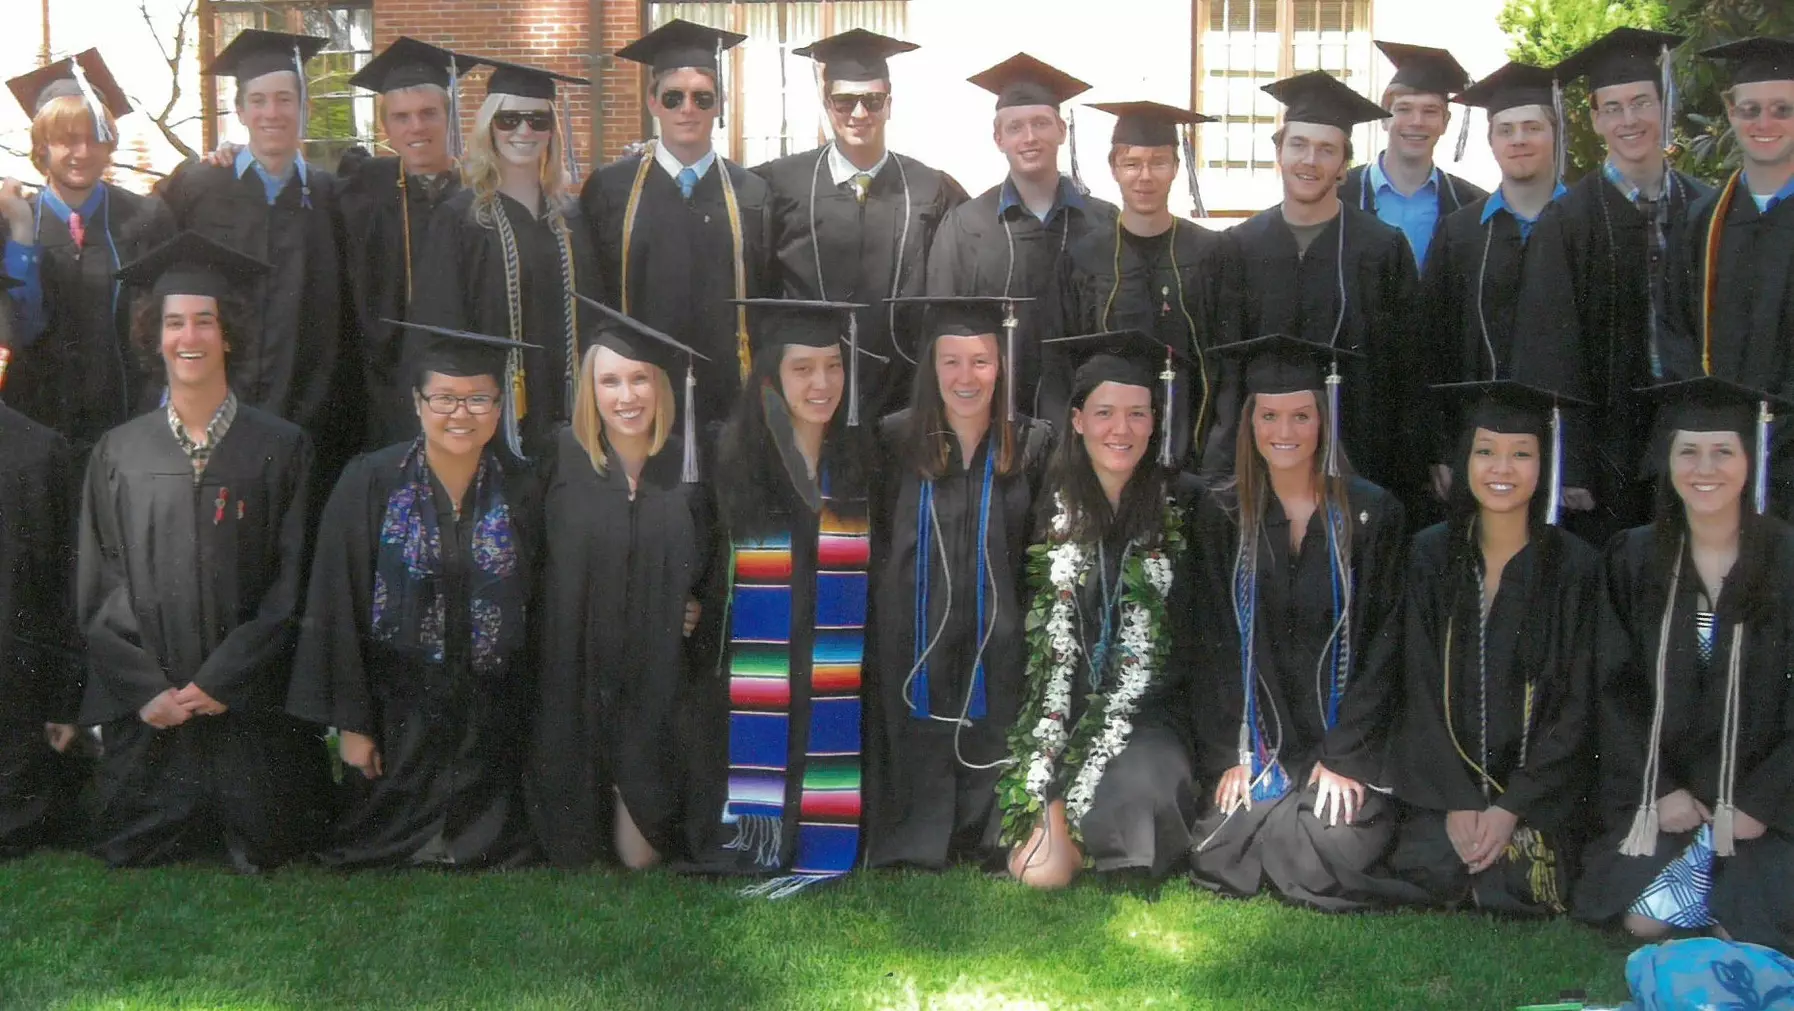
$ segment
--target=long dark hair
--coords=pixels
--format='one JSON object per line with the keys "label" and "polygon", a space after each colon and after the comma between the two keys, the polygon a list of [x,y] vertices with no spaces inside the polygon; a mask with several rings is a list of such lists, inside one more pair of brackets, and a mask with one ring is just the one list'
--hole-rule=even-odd
{"label": "long dark hair", "polygon": [[[918,365],[912,382],[909,423],[903,435],[903,443],[909,462],[924,479],[938,479],[945,474],[950,456],[953,434],[947,420],[944,400],[933,364],[933,357],[939,337],[926,343],[925,353]],[[995,340],[999,368],[989,410],[991,431],[997,435],[995,470],[999,476],[1009,476],[1021,465],[1015,427],[1004,419],[1007,390],[1007,381],[1003,364],[1002,341]]]}
{"label": "long dark hair", "polygon": [[1118,508],[1112,508],[1095,473],[1083,439],[1071,426],[1071,413],[1082,409],[1092,389],[1074,390],[1064,421],[1063,434],[1049,464],[1047,486],[1050,494],[1062,495],[1070,526],[1069,539],[1089,543],[1113,534],[1149,545],[1156,544],[1163,535],[1163,509],[1167,486],[1175,472],[1158,463],[1162,411],[1155,400],[1153,411],[1155,423],[1143,457],[1124,486]]}
{"label": "long dark hair", "polygon": [[[780,527],[780,520],[806,508],[788,476],[767,423],[762,391],[769,388],[785,406],[779,374],[785,346],[774,342],[754,353],[752,371],[717,439],[717,495],[722,517],[733,533],[751,535]],[[866,462],[870,459],[872,442],[866,426],[846,426],[847,404],[839,404],[825,431],[818,473],[827,473],[832,508],[838,513],[864,514],[867,488]]]}
{"label": "long dark hair", "polygon": [[[1736,623],[1755,623],[1772,616],[1778,597],[1772,576],[1771,528],[1774,522],[1756,512],[1750,496],[1757,472],[1754,431],[1739,432],[1748,464],[1740,506],[1739,556],[1726,580],[1721,618]],[[1662,603],[1679,550],[1686,553],[1689,529],[1686,508],[1674,487],[1671,456],[1675,434],[1672,430],[1657,442],[1660,471],[1655,495],[1653,523],[1655,552],[1649,575],[1653,598]]]}

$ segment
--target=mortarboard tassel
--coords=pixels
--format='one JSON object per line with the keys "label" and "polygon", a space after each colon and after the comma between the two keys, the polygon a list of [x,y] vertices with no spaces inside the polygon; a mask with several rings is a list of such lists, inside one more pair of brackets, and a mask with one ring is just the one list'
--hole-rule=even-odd
{"label": "mortarboard tassel", "polygon": [[1552,407],[1550,419],[1550,448],[1551,458],[1548,482],[1548,498],[1546,512],[1546,524],[1554,526],[1559,524],[1561,512],[1563,467],[1562,462],[1562,451],[1563,447],[1561,417],[1561,408],[1555,402]]}
{"label": "mortarboard tassel", "polygon": [[1461,162],[1466,154],[1470,131],[1470,123],[1474,113],[1474,107],[1466,106],[1463,111],[1463,117],[1455,143],[1453,158],[1454,162]]}
{"label": "mortarboard tassel", "polygon": [[1773,417],[1768,401],[1760,401],[1755,431],[1756,443],[1754,454],[1754,461],[1756,469],[1753,484],[1753,501],[1758,515],[1766,514],[1768,501],[1769,435]]}
{"label": "mortarboard tassel", "polygon": [[520,421],[525,410],[519,402],[524,390],[520,350],[512,349],[507,353],[504,386],[505,394],[502,415],[505,443],[518,460],[525,460],[520,434]]}
{"label": "mortarboard tassel", "polygon": [[299,131],[302,142],[307,135],[309,115],[309,90],[305,68],[305,61],[300,46],[296,42],[292,48],[294,67],[298,84]]}
{"label": "mortarboard tassel", "polygon": [[464,155],[464,140],[461,121],[461,112],[459,94],[460,78],[456,56],[451,53],[449,60],[448,106],[449,126],[448,140],[452,158],[458,160]]}
{"label": "mortarboard tassel", "polygon": [[857,310],[848,310],[848,411],[847,426],[856,427],[860,425],[859,394],[859,356]]}
{"label": "mortarboard tassel", "polygon": [[1019,324],[1013,300],[1005,300],[1004,305],[1005,314],[1002,324],[1005,334],[1004,357],[1005,419],[1012,424],[1016,419],[1017,405],[1017,392],[1015,383],[1016,331]]}
{"label": "mortarboard tassel", "polygon": [[1200,191],[1195,154],[1194,132],[1197,127],[1193,124],[1184,124],[1181,130],[1181,147],[1186,169],[1186,175],[1193,202],[1192,217],[1197,220],[1207,217],[1206,209]]}
{"label": "mortarboard tassel", "polygon": [[94,121],[94,129],[96,140],[102,144],[114,143],[118,139],[107,124],[104,106],[91,85],[78,58],[71,58],[69,62],[74,78]]}
{"label": "mortarboard tassel", "polygon": [[1662,141],[1666,154],[1672,154],[1679,149],[1675,136],[1679,102],[1679,91],[1677,87],[1671,47],[1664,45],[1661,51],[1661,84],[1663,113],[1662,130]]}
{"label": "mortarboard tassel", "polygon": [[1562,182],[1567,169],[1568,143],[1563,87],[1561,81],[1554,78],[1552,84],[1552,107],[1557,126],[1554,130],[1554,150],[1557,181]]}
{"label": "mortarboard tassel", "polygon": [[572,120],[570,102],[557,100],[556,103],[560,108],[563,156],[570,185],[576,186],[579,182],[578,165],[574,149],[575,145],[572,130]]}
{"label": "mortarboard tassel", "polygon": [[1326,449],[1325,468],[1327,477],[1334,478],[1341,476],[1340,445],[1340,430],[1341,426],[1340,409],[1340,390],[1341,378],[1336,359],[1330,363],[1329,373],[1325,379],[1329,409],[1329,423],[1328,444]]}
{"label": "mortarboard tassel", "polygon": [[1174,404],[1175,382],[1176,375],[1171,348],[1167,345],[1164,366],[1159,377],[1163,383],[1164,399],[1164,419],[1160,436],[1159,464],[1167,468],[1173,468],[1174,462],[1173,437],[1176,431],[1176,421]]}
{"label": "mortarboard tassel", "polygon": [[684,408],[683,431],[684,445],[681,481],[687,484],[697,483],[699,479],[697,455],[697,439],[696,400],[697,384],[695,376],[695,366],[688,355],[684,389]]}
{"label": "mortarboard tassel", "polygon": [[1068,117],[1068,139],[1070,174],[1073,186],[1082,194],[1088,195],[1089,191],[1082,178],[1079,166],[1075,118],[1075,108]]}
{"label": "mortarboard tassel", "polygon": [[723,77],[723,49],[720,36],[716,39],[715,58],[717,73],[715,84],[717,95],[717,113],[716,127],[721,128],[726,127],[726,97],[723,91],[722,81]]}

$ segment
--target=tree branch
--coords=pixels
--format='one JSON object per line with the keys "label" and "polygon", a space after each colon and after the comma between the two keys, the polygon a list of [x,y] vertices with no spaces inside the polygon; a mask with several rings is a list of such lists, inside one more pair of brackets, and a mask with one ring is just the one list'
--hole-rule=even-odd
{"label": "tree branch", "polygon": [[[179,13],[171,47],[164,44],[149,10],[148,0],[140,0],[139,13],[156,44],[170,72],[170,86],[167,99],[159,113],[150,117],[166,141],[186,158],[199,158],[200,154],[180,137],[174,128],[199,117],[192,116],[171,123],[171,117],[182,96],[181,72],[187,45],[188,24],[195,16],[196,0],[190,0]],[[145,104],[134,99],[134,103],[140,106]]]}

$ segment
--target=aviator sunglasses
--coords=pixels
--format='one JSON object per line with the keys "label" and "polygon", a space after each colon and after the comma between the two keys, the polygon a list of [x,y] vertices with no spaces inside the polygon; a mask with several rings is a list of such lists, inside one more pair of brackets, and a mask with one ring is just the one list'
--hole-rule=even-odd
{"label": "aviator sunglasses", "polygon": [[676,110],[683,105],[688,94],[693,105],[700,110],[710,110],[716,105],[716,95],[714,91],[702,90],[688,92],[678,89],[669,89],[661,93],[660,102],[667,110]]}

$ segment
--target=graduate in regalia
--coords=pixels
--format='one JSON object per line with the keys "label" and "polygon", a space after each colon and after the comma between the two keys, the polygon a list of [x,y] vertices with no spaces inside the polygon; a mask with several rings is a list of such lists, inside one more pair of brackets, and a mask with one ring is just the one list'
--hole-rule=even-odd
{"label": "graduate in regalia", "polygon": [[1051,426],[1010,408],[1015,367],[1002,345],[1003,299],[976,296],[933,299],[925,316],[924,368],[918,370],[908,409],[884,417],[879,428],[880,457],[873,494],[874,656],[868,742],[868,864],[942,868],[955,861],[986,857],[996,841],[996,793],[1023,687],[1025,568],[1034,508],[1050,454]]}
{"label": "graduate in regalia", "polygon": [[850,304],[767,300],[754,303],[755,367],[718,439],[715,485],[721,523],[715,583],[719,584],[705,605],[716,642],[714,672],[705,672],[695,743],[691,817],[697,865],[709,870],[767,876],[750,891],[777,897],[852,870],[859,858],[862,817],[862,673],[867,615],[869,423],[854,404],[860,376],[846,315],[861,307]]}
{"label": "graduate in regalia", "polygon": [[1650,520],[1654,484],[1643,468],[1651,421],[1649,412],[1638,410],[1632,389],[1693,373],[1688,341],[1671,327],[1669,297],[1676,253],[1686,242],[1690,208],[1711,189],[1670,166],[1665,152],[1674,141],[1675,110],[1669,53],[1684,37],[1622,26],[1557,64],[1552,73],[1560,88],[1580,79],[1587,82],[1590,117],[1607,150],[1599,171],[1588,172],[1542,213],[1528,243],[1517,317],[1529,323],[1516,334],[1513,377],[1548,388],[1571,391],[1593,403],[1571,424],[1566,463],[1573,484],[1588,489],[1594,510],[1567,515],[1566,526],[1598,546],[1618,531]]}
{"label": "graduate in regalia", "polygon": [[510,339],[411,325],[425,340],[412,362],[414,411],[422,429],[417,437],[356,458],[345,468],[323,511],[286,710],[318,727],[336,727],[349,798],[319,856],[326,865],[346,868],[413,865],[475,867],[520,863],[532,853],[520,786],[538,652],[536,591],[541,575],[541,501],[534,475],[495,442],[505,395],[502,380]]}
{"label": "graduate in regalia", "polygon": [[435,209],[460,189],[460,77],[484,61],[401,36],[349,78],[348,84],[379,94],[379,119],[392,155],[371,157],[345,154],[337,169],[344,228],[344,263],[362,341],[365,369],[362,377],[368,399],[366,448],[372,450],[415,437],[419,428],[406,361],[404,332],[386,320],[406,320],[416,291],[424,281],[420,271],[428,242],[427,228]]}
{"label": "graduate in regalia", "polygon": [[212,60],[205,73],[234,78],[236,115],[248,131],[248,142],[228,165],[187,161],[157,187],[178,225],[270,265],[243,295],[247,316],[230,358],[230,384],[244,402],[305,428],[318,455],[318,502],[342,463],[360,447],[365,425],[361,398],[344,392],[359,387],[360,356],[343,271],[343,227],[335,175],[305,160],[302,147],[308,104],[307,63],[329,40],[323,37],[244,29]]}
{"label": "graduate in regalia", "polygon": [[1384,860],[1394,833],[1394,809],[1383,791],[1386,730],[1399,696],[1404,509],[1390,492],[1355,474],[1340,435],[1339,349],[1274,335],[1219,350],[1243,360],[1243,390],[1234,481],[1212,492],[1194,516],[1191,534],[1200,583],[1197,605],[1202,662],[1196,692],[1197,778],[1216,784],[1197,827],[1192,857],[1194,881],[1223,895],[1250,896],[1268,888],[1292,903],[1328,911],[1358,909],[1384,898]]}
{"label": "graduate in regalia", "polygon": [[770,192],[766,181],[716,152],[713,133],[722,120],[726,103],[720,57],[747,37],[675,19],[616,52],[615,56],[650,67],[648,110],[658,123],[658,133],[643,152],[605,166],[586,180],[579,199],[596,247],[603,285],[612,306],[656,329],[689,343],[701,353],[697,378],[706,395],[697,404],[700,432],[725,418],[751,362],[746,309],[724,300],[777,295],[770,245]]}
{"label": "graduate in regalia", "polygon": [[888,360],[864,361],[863,408],[872,419],[903,407],[915,368],[917,351],[900,338],[914,330],[885,299],[924,294],[930,246],[948,212],[967,199],[964,189],[945,173],[887,148],[885,133],[894,102],[888,57],[920,48],[913,44],[856,28],[792,51],[815,61],[833,139],[819,148],[775,159],[752,169],[771,187],[772,211],[771,247],[779,286],[786,298],[851,301],[866,306],[855,312],[859,346]]}
{"label": "graduate in regalia", "polygon": [[[1424,495],[1422,457],[1407,426],[1388,423],[1391,418],[1411,418],[1424,377],[1414,364],[1424,359],[1412,312],[1417,278],[1413,254],[1402,232],[1339,198],[1336,188],[1352,158],[1351,130],[1359,123],[1384,119],[1388,114],[1327,73],[1316,71],[1268,84],[1263,89],[1286,106],[1283,125],[1275,136],[1283,201],[1229,230],[1228,237],[1238,245],[1245,277],[1240,334],[1247,337],[1281,334],[1357,353],[1340,359],[1345,372],[1342,440],[1360,476],[1407,499]],[[1233,468],[1234,431],[1216,432],[1223,472]],[[1241,397],[1237,375],[1230,379],[1224,420],[1232,422]]]}
{"label": "graduate in regalia", "polygon": [[502,443],[514,456],[532,460],[553,450],[552,431],[568,420],[578,365],[583,314],[579,296],[598,298],[603,294],[590,234],[573,194],[566,117],[558,114],[557,82],[584,85],[586,80],[487,58],[494,66],[462,163],[463,188],[438,207],[429,226],[429,245],[417,275],[425,280],[414,293],[412,319],[438,326],[503,336],[542,348],[511,350],[506,365]]}
{"label": "graduate in regalia", "polygon": [[[557,433],[555,453],[544,462],[546,557],[544,575],[543,654],[529,740],[527,783],[532,820],[547,859],[560,866],[581,866],[608,855],[632,870],[687,857],[686,816],[714,819],[716,811],[688,812],[685,778],[689,764],[681,746],[684,712],[698,688],[693,641],[707,570],[713,559],[713,502],[697,468],[695,419],[697,352],[632,318],[601,309],[581,365],[571,425]],[[683,389],[684,408],[674,391],[675,376]]]}
{"label": "graduate in regalia", "polygon": [[17,183],[0,183],[0,214],[11,228],[4,259],[6,272],[22,283],[10,293],[23,310],[12,344],[8,404],[60,433],[72,443],[77,467],[100,435],[134,416],[143,406],[145,375],[129,339],[131,294],[114,275],[122,267],[173,235],[175,223],[163,202],[112,185],[103,180],[118,142],[117,119],[133,109],[97,51],[90,49],[8,81],[9,87],[31,120],[31,162],[45,178],[45,187],[32,197],[21,196]]}
{"label": "graduate in regalia", "polygon": [[105,434],[95,446],[87,468],[78,539],[77,618],[88,648],[88,675],[78,721],[101,730],[103,753],[98,772],[93,852],[112,866],[141,866],[220,854],[242,872],[273,867],[312,848],[322,827],[326,753],[318,734],[284,712],[304,582],[311,443],[301,428],[240,400],[227,380],[229,359],[237,347],[253,344],[236,299],[267,266],[189,231],[122,268],[126,283],[145,286],[162,312],[136,314],[156,321],[156,330],[134,336],[163,362],[169,402]]}
{"label": "graduate in regalia", "polygon": [[1765,430],[1787,402],[1716,378],[1703,377],[1640,391],[1660,407],[1655,457],[1660,476],[1657,520],[1614,537],[1605,564],[1606,631],[1598,655],[1599,801],[1607,832],[1588,846],[1573,909],[1578,918],[1598,922],[1620,921],[1635,936],[1656,940],[1675,930],[1712,930],[1726,938],[1794,951],[1794,690],[1787,668],[1794,643],[1794,528],[1760,513],[1767,491]]}
{"label": "graduate in regalia", "polygon": [[[1736,137],[1741,166],[1718,191],[1694,202],[1672,272],[1672,305],[1687,367],[1666,370],[1666,378],[1709,375],[1767,389],[1779,395],[1794,395],[1794,211],[1794,138],[1788,131],[1794,108],[1794,41],[1759,36],[1704,50],[1700,56],[1727,63],[1731,88],[1726,94],[1728,120]],[[1772,435],[1770,512],[1785,519],[1794,516],[1794,427],[1778,426]]]}
{"label": "graduate in regalia", "polygon": [[1201,480],[1178,469],[1166,440],[1182,422],[1166,387],[1175,380],[1177,349],[1137,330],[1069,339],[1083,360],[1074,373],[1064,435],[1058,442],[1037,507],[1037,526],[1027,565],[1031,592],[1026,628],[1026,667],[1021,709],[1010,733],[1010,762],[997,787],[1010,875],[1033,888],[1066,887],[1084,868],[1161,879],[1187,858],[1199,802],[1192,772],[1191,675],[1197,664],[1193,604],[1194,575],[1186,527],[1203,494]]}
{"label": "graduate in regalia", "polygon": [[[1450,99],[1472,84],[1467,71],[1448,50],[1379,40],[1374,42],[1396,68],[1378,104],[1390,114],[1381,126],[1388,135],[1388,145],[1371,161],[1348,170],[1339,188],[1340,199],[1347,205],[1375,214],[1380,220],[1404,232],[1419,268],[1426,267],[1434,231],[1441,220],[1487,196],[1485,190],[1440,168],[1435,161],[1435,149],[1452,122]],[[1465,137],[1461,130],[1455,158],[1461,161]]]}
{"label": "graduate in regalia", "polygon": [[[65,841],[78,822],[77,797],[83,772],[75,722],[84,678],[69,589],[71,571],[70,446],[57,432],[0,403],[0,541],[0,858],[16,856],[40,845]],[[0,356],[9,348],[12,320],[3,297],[17,281],[0,274]],[[5,382],[7,368],[0,358],[0,386]]]}
{"label": "graduate in regalia", "polygon": [[1004,296],[1026,300],[1014,303],[1018,335],[1016,370],[1017,403],[1028,413],[1049,421],[1036,397],[1041,371],[1041,340],[1055,335],[1058,275],[1072,245],[1091,232],[1109,233],[1118,209],[1086,192],[1079,176],[1073,140],[1070,176],[1059,172],[1059,152],[1071,134],[1060,107],[1091,86],[1022,52],[967,79],[997,96],[992,138],[1009,165],[1003,182],[953,209],[942,223],[929,253],[927,287],[930,296]]}
{"label": "graduate in regalia", "polygon": [[[1154,102],[1097,103],[1091,107],[1116,115],[1108,161],[1124,202],[1111,230],[1089,231],[1071,246],[1062,262],[1058,284],[1060,300],[1056,337],[1135,328],[1178,351],[1180,372],[1173,390],[1178,427],[1165,432],[1175,466],[1210,465],[1203,452],[1216,425],[1224,383],[1209,370],[1206,349],[1241,339],[1239,294],[1244,284],[1236,246],[1228,235],[1176,217],[1169,209],[1170,192],[1176,181],[1181,156],[1198,214],[1202,214],[1191,130],[1211,117]],[[1065,411],[1072,372],[1066,356],[1048,351],[1038,404],[1047,418],[1060,419]]]}
{"label": "graduate in regalia", "polygon": [[1503,380],[1433,387],[1462,411],[1447,520],[1417,533],[1406,561],[1403,630],[1405,695],[1390,734],[1390,783],[1401,815],[1389,869],[1416,890],[1410,902],[1449,908],[1462,906],[1525,915],[1556,915],[1566,910],[1580,845],[1593,818],[1585,798],[1592,783],[1594,667],[1601,613],[1600,556],[1594,549],[1559,528],[1550,498],[1562,492],[1559,448],[1563,408],[1575,403],[1546,391]]}

